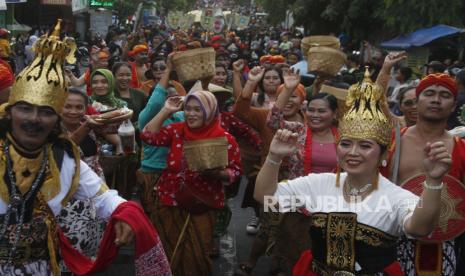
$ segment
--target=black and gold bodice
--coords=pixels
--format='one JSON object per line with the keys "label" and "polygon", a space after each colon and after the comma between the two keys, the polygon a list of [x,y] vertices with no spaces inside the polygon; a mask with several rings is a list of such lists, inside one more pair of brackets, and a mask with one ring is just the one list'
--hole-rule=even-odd
{"label": "black and gold bodice", "polygon": [[391,235],[373,227],[363,224],[357,222],[357,214],[353,213],[312,213],[310,232],[312,242],[313,262],[314,270],[319,275],[332,274],[338,271],[345,271],[363,275],[364,274],[373,274],[382,272],[384,268],[396,261],[396,247],[397,237]]}

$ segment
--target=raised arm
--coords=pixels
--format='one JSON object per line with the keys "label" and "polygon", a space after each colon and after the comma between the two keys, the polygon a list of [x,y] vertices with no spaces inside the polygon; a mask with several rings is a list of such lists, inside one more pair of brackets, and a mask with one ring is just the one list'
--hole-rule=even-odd
{"label": "raised arm", "polygon": [[295,71],[293,70],[295,69],[291,69],[283,72],[284,84],[284,90],[279,94],[276,103],[275,101],[275,106],[280,110],[284,109],[284,108],[292,94],[299,84],[301,79],[299,70]]}
{"label": "raised arm", "polygon": [[162,77],[158,83],[159,85],[165,89],[169,88],[168,87],[170,78],[170,74],[173,70],[173,65],[172,61],[173,55],[176,53],[170,53],[167,58],[166,63],[166,68]]}
{"label": "raised arm", "polygon": [[248,79],[242,91],[241,96],[243,98],[250,99],[257,86],[259,82],[263,77],[265,70],[264,68],[256,66],[251,70],[250,70],[248,75]]}
{"label": "raised arm", "polygon": [[249,77],[247,81],[241,96],[237,100],[235,106],[234,114],[247,123],[251,125],[258,130],[260,122],[257,118],[257,114],[261,111],[257,111],[251,107],[251,100],[252,94],[256,86],[262,77],[264,73],[264,69],[259,67],[254,67],[249,73]]}
{"label": "raised arm", "polygon": [[164,121],[167,119],[174,113],[181,110],[183,106],[183,101],[181,97],[170,97],[166,102],[164,106],[161,110],[144,128],[144,132],[147,132],[158,133],[162,127]]}
{"label": "raised arm", "polygon": [[404,227],[407,234],[416,237],[424,237],[430,234],[434,229],[437,224],[439,218],[441,206],[441,192],[444,184],[442,182],[444,177],[449,170],[452,162],[451,156],[448,152],[443,141],[430,144],[428,142],[424,150],[425,158],[423,163],[426,173],[426,178],[421,196],[420,201],[415,208],[411,217],[406,220]]}
{"label": "raised arm", "polygon": [[242,91],[242,73],[244,66],[244,60],[240,59],[236,61],[235,61],[232,66],[233,70],[233,95],[234,99],[236,99],[241,95]]}
{"label": "raised arm", "polygon": [[273,196],[277,190],[279,169],[283,158],[291,154],[297,150],[297,140],[298,134],[285,129],[283,130],[278,130],[275,135],[270,145],[270,149],[267,157],[257,176],[255,185],[254,196],[255,199],[263,204],[265,196]]}
{"label": "raised arm", "polygon": [[376,84],[377,84],[383,87],[385,94],[387,93],[388,83],[391,77],[391,71],[394,65],[400,61],[406,58],[407,58],[407,53],[404,51],[400,52],[395,52],[391,53],[386,56],[382,67],[380,71],[376,80]]}
{"label": "raised arm", "polygon": [[144,108],[140,113],[138,118],[139,128],[143,129],[151,119],[155,117],[160,111],[163,107],[166,100],[168,94],[167,89],[169,82],[169,75],[173,68],[171,60],[172,60],[172,54],[169,54],[167,61],[167,67],[162,77],[158,83],[155,87],[153,92]]}
{"label": "raised arm", "polygon": [[71,86],[78,87],[83,86],[85,83],[85,79],[86,73],[84,73],[81,77],[77,78],[76,77],[70,70],[66,69],[65,68],[65,72],[70,81],[71,85]]}
{"label": "raised arm", "polygon": [[[384,90],[385,95],[387,98],[388,87],[388,83],[391,77],[391,70],[394,65],[398,62],[406,58],[407,56],[406,51],[400,52],[394,52],[387,55],[384,62],[376,81],[376,84],[380,85]],[[401,125],[405,124],[400,118],[391,112],[387,105],[384,105],[382,108],[386,116],[390,116],[391,120],[398,121],[402,124]]]}

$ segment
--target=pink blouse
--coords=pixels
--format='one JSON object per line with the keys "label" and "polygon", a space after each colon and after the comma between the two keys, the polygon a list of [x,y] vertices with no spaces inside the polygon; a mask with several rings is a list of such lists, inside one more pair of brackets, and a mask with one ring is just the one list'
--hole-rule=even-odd
{"label": "pink blouse", "polygon": [[324,142],[324,143],[316,141],[312,141],[312,162],[311,173],[322,173],[333,172],[335,167],[337,166],[336,148],[334,142]]}

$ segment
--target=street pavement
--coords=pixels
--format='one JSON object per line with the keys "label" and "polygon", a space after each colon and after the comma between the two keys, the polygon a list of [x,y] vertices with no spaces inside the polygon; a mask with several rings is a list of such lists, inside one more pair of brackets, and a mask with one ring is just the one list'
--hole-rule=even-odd
{"label": "street pavement", "polygon": [[[247,260],[255,237],[247,234],[245,229],[247,224],[253,213],[253,209],[241,209],[241,204],[246,185],[246,181],[242,181],[238,195],[234,198],[229,200],[228,203],[232,211],[232,219],[228,229],[228,233],[221,239],[221,252],[220,257],[213,260],[213,268],[215,276],[232,276],[238,265],[241,261]],[[107,271],[96,275],[101,276],[112,276],[116,275],[127,276],[135,275],[133,261],[133,247],[124,247],[120,249],[118,257]],[[269,257],[261,257],[252,273],[253,276],[269,275],[270,260]]]}

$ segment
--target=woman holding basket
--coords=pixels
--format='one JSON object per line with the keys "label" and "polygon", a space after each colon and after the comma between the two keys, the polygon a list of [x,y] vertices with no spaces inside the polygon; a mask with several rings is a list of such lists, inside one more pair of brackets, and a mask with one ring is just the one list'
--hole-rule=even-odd
{"label": "woman holding basket", "polygon": [[[156,146],[165,146],[170,148],[167,160],[167,167],[163,172],[156,186],[157,201],[155,205],[152,220],[159,230],[161,239],[175,275],[212,275],[211,261],[208,255],[215,221],[215,211],[224,207],[224,186],[233,183],[241,175],[240,156],[239,149],[234,138],[220,126],[218,106],[215,96],[211,92],[201,91],[193,91],[186,96],[184,108],[185,122],[176,123],[162,127],[163,122],[174,113],[181,110],[183,106],[183,101],[181,97],[174,97],[168,98],[163,109],[146,125],[140,137],[145,143]],[[199,155],[205,157],[204,162],[191,163],[192,155],[188,156],[187,146],[196,143],[196,148],[205,148]],[[213,156],[216,152],[227,154],[227,160],[225,164],[219,164],[220,158]],[[208,150],[208,144],[212,142],[220,145],[217,151]],[[210,163],[207,167],[204,163]]]}

